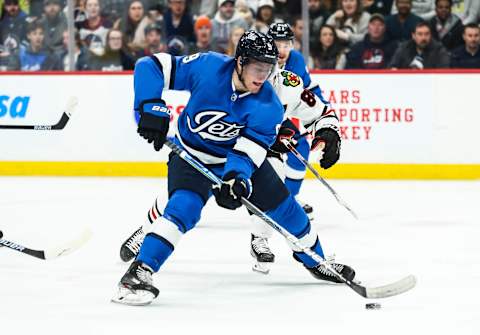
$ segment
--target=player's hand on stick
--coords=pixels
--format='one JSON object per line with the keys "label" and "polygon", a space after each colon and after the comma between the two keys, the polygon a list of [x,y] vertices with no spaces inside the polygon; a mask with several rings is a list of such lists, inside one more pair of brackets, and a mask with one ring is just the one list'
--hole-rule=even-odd
{"label": "player's hand on stick", "polygon": [[290,150],[286,145],[284,141],[287,141],[291,146],[296,147],[298,143],[296,139],[294,139],[295,131],[295,130],[285,126],[282,126],[279,131],[274,143],[270,148],[273,151],[281,154],[290,152]]}
{"label": "player's hand on stick", "polygon": [[319,150],[323,150],[323,155],[320,161],[320,166],[325,169],[327,169],[334,165],[338,161],[340,154],[340,149],[341,141],[339,136],[337,132],[332,129],[327,128],[323,128],[318,130],[315,134],[315,138],[313,140],[311,149],[312,151]]}
{"label": "player's hand on stick", "polygon": [[221,186],[214,185],[213,189],[213,193],[215,197],[217,204],[222,207],[233,210],[239,208],[242,204],[240,198],[247,198],[251,195],[252,188],[250,180],[239,177],[236,172],[232,172],[227,173],[223,178],[223,182]]}
{"label": "player's hand on stick", "polygon": [[164,145],[169,128],[170,116],[170,112],[163,101],[158,102],[143,104],[137,131],[140,135],[150,143],[153,143],[154,149],[159,152]]}

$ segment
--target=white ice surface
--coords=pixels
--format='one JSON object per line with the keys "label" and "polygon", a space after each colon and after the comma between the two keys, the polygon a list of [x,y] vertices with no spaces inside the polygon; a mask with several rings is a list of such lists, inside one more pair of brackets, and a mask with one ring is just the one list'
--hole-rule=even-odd
{"label": "white ice surface", "polygon": [[89,243],[73,254],[48,262],[0,247],[0,334],[133,334],[280,334],[436,334],[480,334],[480,182],[413,182],[331,181],[332,185],[360,216],[361,221],[355,221],[320,184],[313,180],[306,181],[301,197],[315,207],[318,231],[326,253],[335,253],[338,260],[354,267],[360,280],[367,285],[380,285],[410,274],[417,275],[418,283],[415,289],[401,296],[375,301],[382,304],[382,310],[365,310],[365,300],[346,287],[318,282],[293,260],[285,242],[277,235],[270,243],[278,258],[268,277],[252,272],[249,251],[248,217],[243,209],[232,212],[217,208],[213,201],[208,204],[197,227],[183,238],[174,254],[154,278],[161,293],[151,306],[131,307],[109,303],[117,283],[127,266],[119,261],[118,252],[121,242],[142,223],[157,193],[166,198],[166,181],[162,179],[118,178],[0,178],[0,226],[5,238],[32,248],[40,249],[61,244],[80,233],[83,227],[90,227],[95,233]]}

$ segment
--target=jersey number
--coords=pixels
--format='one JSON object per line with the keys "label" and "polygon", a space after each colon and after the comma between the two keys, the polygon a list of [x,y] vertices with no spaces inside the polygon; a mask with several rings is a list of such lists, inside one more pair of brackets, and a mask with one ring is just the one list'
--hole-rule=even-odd
{"label": "jersey number", "polygon": [[315,106],[316,102],[314,93],[307,89],[304,89],[301,95],[301,100],[305,102],[309,107],[311,107]]}
{"label": "jersey number", "polygon": [[197,53],[190,55],[183,58],[182,62],[185,63],[185,64],[190,62],[196,59],[200,56],[200,53]]}

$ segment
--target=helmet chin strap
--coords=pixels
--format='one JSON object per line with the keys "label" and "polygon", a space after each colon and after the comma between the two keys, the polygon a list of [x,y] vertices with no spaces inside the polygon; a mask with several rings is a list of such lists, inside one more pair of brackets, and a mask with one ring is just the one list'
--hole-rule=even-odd
{"label": "helmet chin strap", "polygon": [[236,72],[239,79],[246,91],[248,91],[248,90],[245,83],[243,76],[243,65],[241,60],[240,62],[240,66],[241,70],[239,74],[238,69],[238,64],[236,64],[235,69]]}

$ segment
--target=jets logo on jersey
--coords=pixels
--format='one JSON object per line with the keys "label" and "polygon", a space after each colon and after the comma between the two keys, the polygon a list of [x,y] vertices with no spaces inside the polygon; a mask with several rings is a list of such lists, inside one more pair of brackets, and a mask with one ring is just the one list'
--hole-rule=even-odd
{"label": "jets logo on jersey", "polygon": [[290,86],[295,87],[299,85],[300,84],[300,80],[298,76],[290,72],[286,71],[281,71],[281,75],[284,77],[283,84],[286,86]]}
{"label": "jets logo on jersey", "polygon": [[192,122],[189,116],[187,116],[187,123],[191,132],[196,133],[203,139],[207,139],[217,141],[228,141],[240,135],[240,130],[245,127],[234,123],[232,124],[221,119],[229,113],[218,111],[204,111],[196,114],[193,118],[196,126],[192,125]]}

